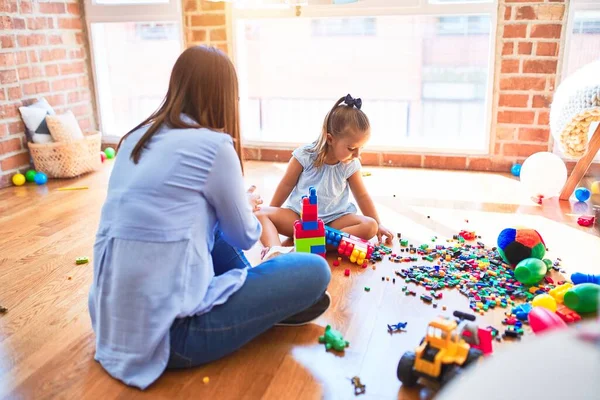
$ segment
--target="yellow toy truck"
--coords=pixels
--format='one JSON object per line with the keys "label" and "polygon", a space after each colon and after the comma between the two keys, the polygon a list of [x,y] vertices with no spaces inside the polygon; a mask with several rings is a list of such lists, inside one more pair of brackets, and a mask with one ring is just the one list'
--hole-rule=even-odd
{"label": "yellow toy truck", "polygon": [[[428,324],[427,333],[415,351],[407,351],[400,359],[397,370],[397,376],[404,386],[410,387],[416,385],[419,378],[424,377],[439,382],[442,386],[459,374],[461,370],[482,357],[483,352],[471,346],[465,339],[464,332],[469,331],[468,339],[478,345],[477,326],[467,321],[458,321],[439,317]],[[471,315],[463,313],[459,313],[462,317]]]}

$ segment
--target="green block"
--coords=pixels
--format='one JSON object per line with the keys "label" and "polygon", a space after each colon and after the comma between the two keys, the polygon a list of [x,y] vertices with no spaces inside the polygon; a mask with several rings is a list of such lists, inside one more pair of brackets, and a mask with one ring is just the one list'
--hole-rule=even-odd
{"label": "green block", "polygon": [[295,251],[298,252],[311,253],[312,246],[325,246],[326,242],[325,237],[320,237],[316,238],[311,238],[295,239]]}
{"label": "green block", "polygon": [[401,240],[401,246],[405,247],[408,246],[408,240]]}

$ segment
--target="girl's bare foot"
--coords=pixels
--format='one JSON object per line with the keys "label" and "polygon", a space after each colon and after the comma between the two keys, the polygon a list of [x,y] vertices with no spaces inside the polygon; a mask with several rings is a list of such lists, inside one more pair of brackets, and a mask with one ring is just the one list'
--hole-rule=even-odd
{"label": "girl's bare foot", "polygon": [[290,253],[290,252],[294,251],[294,247],[292,246],[275,246],[268,248],[264,248],[261,252],[261,259],[262,261],[266,261],[270,259],[279,255],[286,254]]}

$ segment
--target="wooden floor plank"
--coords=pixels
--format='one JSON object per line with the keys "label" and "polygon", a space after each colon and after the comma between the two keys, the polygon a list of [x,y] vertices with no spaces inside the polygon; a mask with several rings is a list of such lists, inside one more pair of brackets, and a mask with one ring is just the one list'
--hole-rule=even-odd
{"label": "wooden floor plank", "polygon": [[[359,376],[368,389],[362,399],[429,399],[436,393],[426,386],[410,390],[402,388],[396,377],[396,367],[402,352],[415,347],[423,336],[428,321],[438,314],[448,315],[455,309],[468,310],[467,299],[455,291],[444,292],[439,309],[423,305],[418,298],[404,295],[400,279],[393,283],[394,273],[401,266],[387,260],[365,269],[343,260],[340,266],[332,268],[332,280],[328,290],[332,296],[332,307],[313,324],[297,328],[273,328],[234,353],[208,365],[181,371],[168,371],[146,391],[130,388],[109,376],[94,359],[95,343],[87,308],[87,297],[93,270],[93,243],[112,164],[107,161],[101,172],[65,181],[52,180],[45,186],[30,185],[0,190],[0,304],[8,308],[9,312],[0,315],[0,398],[155,399],[192,398],[236,399],[352,399],[355,395],[349,378]],[[522,194],[517,180],[507,175],[383,168],[368,168],[373,173],[365,181],[385,224],[413,243],[429,243],[437,235],[440,241],[462,229],[476,230],[486,244],[493,245],[498,232],[505,226],[522,225],[534,227],[541,232],[550,250],[549,258],[561,257],[566,271],[594,272],[595,265],[588,261],[600,259],[600,235],[597,229],[579,227],[576,222],[578,214],[593,213],[592,206],[600,201],[597,195],[588,203],[572,203],[549,200],[541,207]],[[253,162],[247,165],[246,182],[257,185],[265,200],[272,195],[285,165]],[[327,324],[341,331],[351,344],[343,354],[327,350],[317,340]],[[477,318],[481,324],[500,326],[502,309]],[[386,325],[408,321],[407,331],[390,335]],[[59,187],[85,185],[89,190],[60,192]],[[259,246],[247,252],[253,264],[258,263]],[[90,264],[75,265],[75,257],[90,256]],[[499,350],[519,343],[506,343],[495,348]],[[343,275],[346,268],[351,270],[350,278]]]}

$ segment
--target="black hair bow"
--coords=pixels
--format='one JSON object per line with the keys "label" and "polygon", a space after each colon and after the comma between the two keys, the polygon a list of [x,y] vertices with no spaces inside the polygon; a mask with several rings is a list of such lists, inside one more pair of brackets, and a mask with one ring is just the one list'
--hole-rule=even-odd
{"label": "black hair bow", "polygon": [[359,98],[354,99],[349,93],[345,98],[344,103],[347,105],[351,107],[353,106],[360,110],[362,106],[362,100]]}

